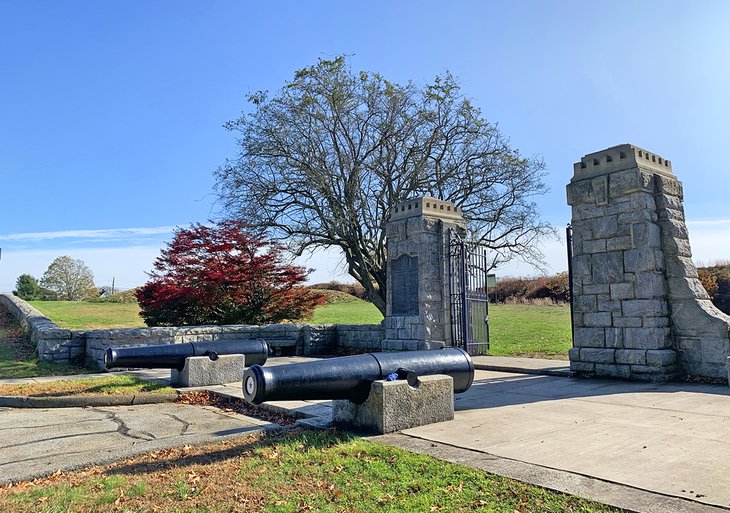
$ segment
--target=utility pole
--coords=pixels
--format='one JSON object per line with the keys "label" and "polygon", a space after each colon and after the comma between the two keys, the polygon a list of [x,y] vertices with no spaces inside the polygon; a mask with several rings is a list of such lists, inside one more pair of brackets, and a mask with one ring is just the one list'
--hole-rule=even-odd
{"label": "utility pole", "polygon": [[111,295],[114,295],[115,287],[115,278],[114,276],[112,280]]}

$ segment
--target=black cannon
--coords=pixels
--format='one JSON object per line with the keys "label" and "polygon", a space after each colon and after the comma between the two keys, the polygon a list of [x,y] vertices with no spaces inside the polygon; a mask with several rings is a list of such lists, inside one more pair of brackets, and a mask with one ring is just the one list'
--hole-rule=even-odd
{"label": "black cannon", "polygon": [[281,400],[347,399],[356,403],[363,403],[367,398],[373,381],[384,379],[390,374],[410,375],[409,382],[413,379],[414,372],[418,376],[444,374],[453,377],[454,393],[464,392],[470,388],[474,377],[474,366],[468,354],[460,348],[447,348],[437,350],[372,353],[264,368],[255,364],[245,371],[242,385],[245,399],[250,403],[259,404],[266,401]]}
{"label": "black cannon", "polygon": [[247,340],[232,340],[180,343],[119,348],[107,348],[104,355],[104,362],[107,369],[123,367],[128,368],[163,368],[176,369],[180,371],[184,368],[186,358],[197,356],[208,356],[212,361],[222,355],[241,354],[245,355],[245,366],[265,364],[269,353],[269,345],[262,339],[249,339]]}

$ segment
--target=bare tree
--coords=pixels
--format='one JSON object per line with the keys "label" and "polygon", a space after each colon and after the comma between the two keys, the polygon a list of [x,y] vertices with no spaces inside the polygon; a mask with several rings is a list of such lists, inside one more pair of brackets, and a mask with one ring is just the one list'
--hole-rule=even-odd
{"label": "bare tree", "polygon": [[497,128],[482,117],[480,110],[461,94],[458,82],[447,72],[422,89],[410,82],[402,85],[391,82],[374,72],[352,72],[344,56],[302,69],[273,98],[263,91],[248,96],[253,109],[225,126],[238,134],[239,154],[216,171],[216,188],[227,215],[244,219],[283,240],[295,254],[319,247],[337,246],[343,251],[349,273],[364,286],[370,299],[384,313],[385,307],[386,266],[385,225],[394,204],[422,193],[456,203],[470,222],[471,236],[492,248],[492,267],[516,257],[537,265],[544,260],[537,246],[538,239],[552,230],[539,216],[533,197],[547,191],[543,178],[544,164],[541,159],[522,157]]}
{"label": "bare tree", "polygon": [[76,301],[88,298],[96,295],[96,291],[93,274],[89,267],[81,260],[73,259],[68,256],[62,256],[57,258],[51,263],[41,279],[41,285],[57,294],[58,298],[62,300],[67,300]]}

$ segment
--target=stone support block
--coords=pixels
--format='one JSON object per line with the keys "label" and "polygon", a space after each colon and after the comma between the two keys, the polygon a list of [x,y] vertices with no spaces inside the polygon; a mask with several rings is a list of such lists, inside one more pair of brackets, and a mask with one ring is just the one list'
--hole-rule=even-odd
{"label": "stone support block", "polygon": [[171,385],[181,387],[196,387],[241,382],[245,367],[245,360],[244,355],[221,355],[215,361],[206,356],[186,358],[184,367],[181,372],[176,369],[171,369]]}
{"label": "stone support block", "polygon": [[417,386],[411,387],[406,380],[392,381],[377,381],[372,383],[370,394],[365,402],[359,405],[346,400],[333,401],[333,422],[366,431],[380,434],[389,433],[432,423],[448,421],[454,418],[453,380],[450,376],[438,375],[420,377]]}

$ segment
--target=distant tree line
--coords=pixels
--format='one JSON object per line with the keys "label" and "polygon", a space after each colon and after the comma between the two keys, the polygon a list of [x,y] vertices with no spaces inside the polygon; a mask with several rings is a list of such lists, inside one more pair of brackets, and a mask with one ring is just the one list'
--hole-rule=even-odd
{"label": "distant tree line", "polygon": [[22,274],[16,281],[16,289],[12,292],[23,300],[59,300],[78,301],[92,298],[98,296],[98,290],[94,283],[94,277],[90,268],[81,260],[74,259],[68,256],[60,256],[51,263],[40,280],[29,274]]}
{"label": "distant tree line", "polygon": [[726,314],[730,314],[730,262],[717,262],[715,265],[697,268],[700,281],[710,296],[714,305]]}

